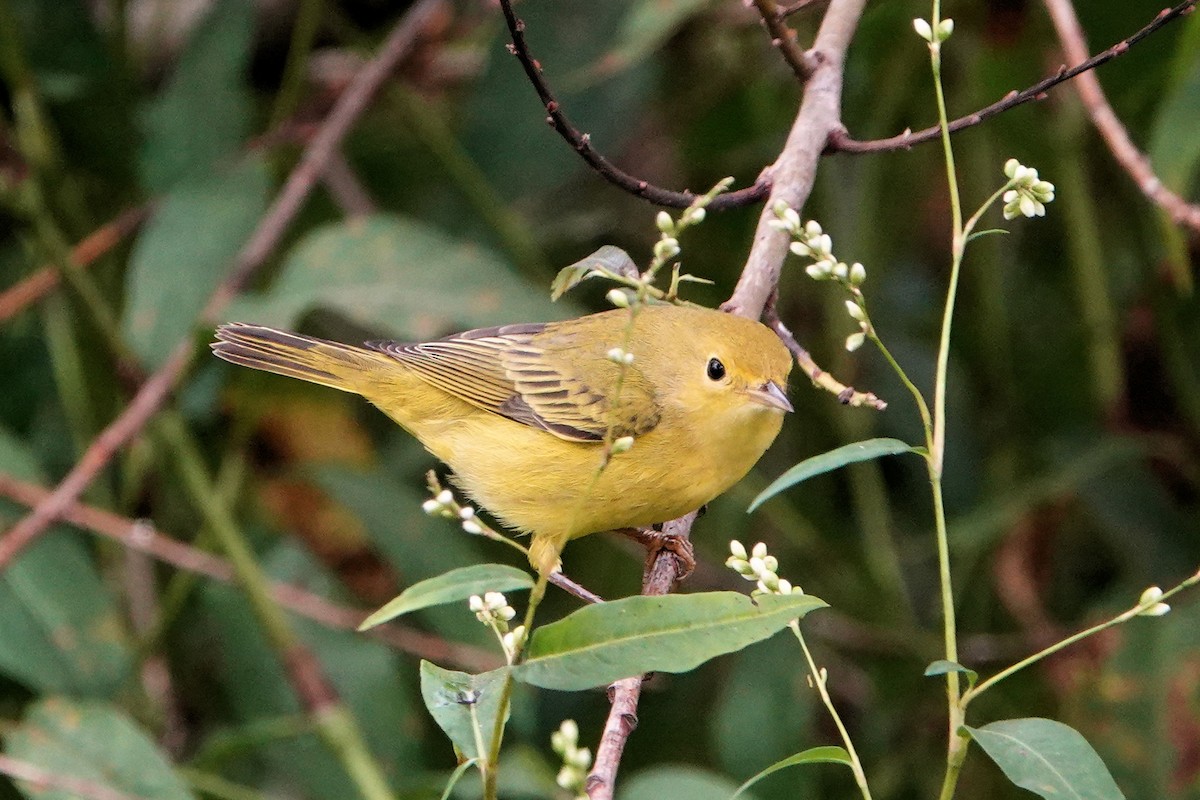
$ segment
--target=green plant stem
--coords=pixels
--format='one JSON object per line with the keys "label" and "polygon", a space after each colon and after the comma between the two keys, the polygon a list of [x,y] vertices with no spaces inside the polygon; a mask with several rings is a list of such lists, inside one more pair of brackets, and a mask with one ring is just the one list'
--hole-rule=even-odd
{"label": "green plant stem", "polygon": [[798,620],[793,620],[789,625],[799,642],[808,665],[812,681],[837,728],[851,760],[851,768],[855,781],[864,800],[872,800],[863,767],[849,734],[827,691],[827,674],[817,666],[800,629]]}
{"label": "green plant stem", "polygon": [[[276,655],[286,664],[303,645],[292,629],[282,610],[271,597],[267,578],[228,508],[221,500],[209,477],[201,455],[177,412],[165,411],[154,421],[154,428],[176,455],[175,462],[185,486],[233,567],[239,584]],[[312,712],[314,727],[366,800],[394,800],[381,769],[372,757],[355,720],[335,694]]]}
{"label": "green plant stem", "polygon": [[1159,597],[1145,602],[1141,602],[1111,619],[1078,632],[1035,653],[990,677],[965,693],[961,702],[964,708],[971,701],[1005,679],[1033,664],[1065,648],[1102,631],[1133,619],[1149,608],[1200,582],[1200,571],[1166,591]]}
{"label": "green plant stem", "polygon": [[[481,757],[479,766],[483,774],[484,792],[484,800],[498,800],[498,766],[505,722],[511,702],[514,680],[510,670],[506,675],[502,687],[497,716],[494,724],[490,751],[485,759]],[[524,654],[527,644],[531,638],[536,611],[545,595],[549,580],[549,573],[539,572],[538,580],[531,591],[528,608],[523,622],[524,637],[517,647],[511,663],[517,663]]]}

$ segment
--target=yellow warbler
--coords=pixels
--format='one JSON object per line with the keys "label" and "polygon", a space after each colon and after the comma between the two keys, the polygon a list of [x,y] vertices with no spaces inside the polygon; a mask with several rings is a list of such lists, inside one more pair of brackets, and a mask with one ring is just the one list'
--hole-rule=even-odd
{"label": "yellow warbler", "polygon": [[760,323],[709,309],[652,304],[637,311],[613,310],[562,322],[511,325],[471,331],[424,343],[369,342],[361,348],[254,325],[232,323],[219,327],[213,352],[227,361],[360,394],[389,415],[453,470],[457,485],[506,524],[532,534],[530,562],[543,573],[553,569],[567,540],[597,531],[644,526],[675,518],[707,503],[743,477],[777,436],[784,412],[793,410],[784,393],[792,358],[776,336]]}

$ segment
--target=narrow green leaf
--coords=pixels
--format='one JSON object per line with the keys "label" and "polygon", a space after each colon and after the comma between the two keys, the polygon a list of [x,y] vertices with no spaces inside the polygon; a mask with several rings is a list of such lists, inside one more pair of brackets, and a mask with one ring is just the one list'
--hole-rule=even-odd
{"label": "narrow green leaf", "polygon": [[323,226],[307,236],[293,249],[275,283],[264,293],[240,296],[231,306],[226,318],[280,326],[293,326],[302,315],[317,308],[329,309],[366,328],[413,340],[432,338],[462,328],[556,319],[574,312],[552,304],[541,290],[521,281],[502,258],[472,242],[455,239],[436,228],[412,218],[381,214]]}
{"label": "narrow green leaf", "polygon": [[534,580],[527,572],[510,566],[494,564],[481,564],[455,569],[436,577],[421,581],[413,585],[364,620],[359,627],[360,632],[412,611],[465,599],[491,591],[505,592],[513,590],[533,588]]}
{"label": "narrow green leaf", "polygon": [[[487,758],[492,748],[492,738],[496,719],[500,711],[500,697],[511,668],[505,667],[476,675],[444,669],[423,660],[420,665],[421,693],[427,709],[458,750],[472,758]],[[478,741],[482,743],[485,752],[479,753]]]}
{"label": "narrow green leaf", "polygon": [[749,779],[739,787],[730,800],[734,800],[760,780],[777,771],[791,766],[816,763],[836,763],[851,766],[852,762],[848,752],[840,746],[821,746],[810,748],[773,764],[764,769]]}
{"label": "narrow green leaf", "polygon": [[227,272],[232,261],[266,207],[270,177],[262,160],[250,157],[233,170],[215,172],[204,179],[186,182],[171,192],[149,222],[134,247],[126,280],[127,302],[123,320],[124,333],[134,351],[151,367],[158,367],[179,341],[191,331],[197,315]]}
{"label": "narrow green leaf", "polygon": [[966,728],[981,747],[1014,784],[1049,800],[1124,800],[1124,796],[1097,753],[1078,731],[1060,722],[1040,717],[993,722],[980,728]]}
{"label": "narrow green leaf", "polygon": [[990,235],[1004,234],[1005,235],[1009,234],[1009,231],[1005,229],[986,229],[974,232],[967,237],[966,242],[968,244],[973,240]]}
{"label": "narrow green leaf", "polygon": [[[80,703],[56,698],[36,703],[11,733],[6,733],[6,751],[10,756],[28,761],[54,775],[79,779],[115,794],[155,800],[192,800],[193,796],[149,737],[121,711],[107,704],[91,702]],[[59,789],[18,781],[23,794],[35,800],[59,800],[73,796]]]}
{"label": "narrow green leaf", "polygon": [[810,611],[827,605],[811,595],[763,596],[754,599],[732,591],[658,597],[637,596],[581,608],[561,620],[538,628],[533,635],[526,661],[513,670],[517,679],[545,688],[568,690],[586,689],[650,671],[685,672],[718,655],[733,652],[768,637]]}
{"label": "narrow green leaf", "polygon": [[975,671],[955,662],[943,659],[932,662],[928,665],[923,674],[927,677],[939,676],[952,672],[956,672],[964,674],[967,678],[969,686],[973,687],[978,679],[978,673]]}
{"label": "narrow green leaf", "polygon": [[902,441],[891,438],[876,438],[846,445],[807,459],[792,467],[773,482],[756,497],[748,508],[748,512],[752,512],[764,502],[786,489],[815,476],[837,469],[843,466],[884,456],[917,451],[914,447]]}
{"label": "narrow green leaf", "polygon": [[461,779],[466,773],[469,768],[479,763],[479,759],[475,758],[470,758],[460,763],[451,774],[448,780],[445,788],[441,796],[441,800],[449,800],[454,788]]}

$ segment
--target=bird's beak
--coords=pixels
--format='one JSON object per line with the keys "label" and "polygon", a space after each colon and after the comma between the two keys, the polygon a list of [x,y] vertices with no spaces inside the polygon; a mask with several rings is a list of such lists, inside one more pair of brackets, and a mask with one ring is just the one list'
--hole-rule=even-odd
{"label": "bird's beak", "polygon": [[784,412],[793,412],[794,408],[779,385],[773,381],[768,381],[759,388],[747,390],[747,393],[752,400],[769,408],[777,409]]}

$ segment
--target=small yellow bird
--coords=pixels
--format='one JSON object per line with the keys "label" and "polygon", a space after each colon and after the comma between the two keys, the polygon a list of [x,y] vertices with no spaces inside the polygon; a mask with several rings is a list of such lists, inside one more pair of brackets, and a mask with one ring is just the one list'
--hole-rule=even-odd
{"label": "small yellow bird", "polygon": [[[758,322],[705,308],[649,304],[635,314],[621,308],[562,322],[510,325],[471,331],[424,343],[369,342],[362,348],[254,325],[236,323],[220,326],[211,349],[224,360],[362,395],[416,437],[434,455],[449,466],[467,494],[509,526],[532,534],[530,562],[544,574],[554,569],[567,540],[598,531],[645,526],[676,518],[709,502],[743,477],[777,436],[790,405],[784,391],[792,359],[775,334]],[[632,448],[605,461],[606,443],[633,436]]]}

